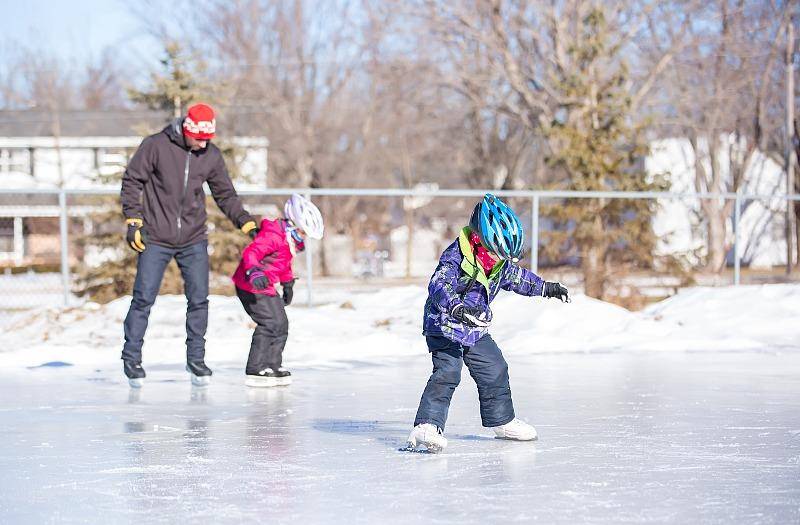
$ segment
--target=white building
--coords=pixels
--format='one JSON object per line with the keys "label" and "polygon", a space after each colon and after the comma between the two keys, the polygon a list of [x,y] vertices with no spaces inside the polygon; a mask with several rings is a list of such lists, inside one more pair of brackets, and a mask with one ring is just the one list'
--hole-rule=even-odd
{"label": "white building", "polygon": [[[20,190],[20,193],[0,193],[0,266],[17,266],[53,263],[58,260],[59,247],[58,208],[57,196],[24,194],[27,189],[117,190],[126,164],[141,142],[143,135],[161,130],[169,120],[162,112],[122,111],[75,111],[61,112],[57,120],[48,112],[32,110],[28,111],[0,111],[0,190]],[[238,175],[236,185],[239,190],[264,189],[267,185],[268,139],[260,136],[236,136],[226,141],[224,129],[218,135],[218,144],[233,146]],[[70,217],[86,215],[86,207],[69,206]]]}
{"label": "white building", "polygon": [[[757,200],[743,201],[740,228],[742,265],[756,268],[766,268],[786,264],[786,248],[784,232],[786,200],[774,197]],[[705,233],[703,227],[704,218],[700,212],[700,205],[697,199],[662,200],[654,222],[654,229],[659,238],[658,250],[662,254],[686,254],[690,257],[706,253]],[[650,155],[646,160],[646,171],[651,174],[667,174],[671,182],[671,192],[695,192],[695,155],[688,139],[672,138],[652,142]],[[785,195],[785,174],[778,164],[758,150],[754,155],[744,174],[741,193],[774,196]],[[727,221],[728,245],[733,246],[733,211]],[[724,191],[732,191],[731,174],[723,170]],[[728,151],[719,151],[719,161],[722,166],[728,166]],[[710,172],[710,159],[704,158],[706,169]],[[731,250],[728,255],[729,264],[733,262]]]}

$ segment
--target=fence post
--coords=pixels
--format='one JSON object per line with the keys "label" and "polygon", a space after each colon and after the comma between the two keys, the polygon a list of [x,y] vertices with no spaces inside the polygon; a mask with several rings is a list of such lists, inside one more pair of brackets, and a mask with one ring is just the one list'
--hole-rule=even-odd
{"label": "fence post", "polygon": [[540,197],[538,193],[535,193],[532,198],[531,239],[531,269],[534,273],[538,273],[538,255],[539,233],[539,205]]}
{"label": "fence post", "polygon": [[[310,239],[307,239],[305,248],[307,272],[307,304],[309,308],[313,306],[313,262],[312,249]],[[311,201],[311,194],[307,192],[306,198]]]}
{"label": "fence post", "polygon": [[68,221],[66,196],[66,192],[63,188],[59,191],[60,225],[60,239],[61,249],[60,251],[62,282],[64,301],[64,306],[69,306],[70,282],[68,255]]}
{"label": "fence post", "polygon": [[740,258],[741,254],[740,239],[740,228],[741,206],[741,197],[739,192],[737,191],[735,199],[734,220],[734,285],[737,286],[740,284]]}

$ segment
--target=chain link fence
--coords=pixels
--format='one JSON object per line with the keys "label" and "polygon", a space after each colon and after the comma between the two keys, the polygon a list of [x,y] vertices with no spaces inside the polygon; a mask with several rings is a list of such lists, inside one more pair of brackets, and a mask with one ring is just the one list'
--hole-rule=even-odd
{"label": "chain link fence", "polygon": [[[643,265],[625,261],[624,253],[633,250],[636,236],[617,241],[616,253],[624,255],[603,262],[608,294],[630,307],[624,297],[639,296],[658,298],[673,294],[680,287],[690,283],[719,285],[786,281],[785,217],[788,201],[800,202],[800,197],[781,195],[637,192],[494,191],[512,205],[526,225],[526,253],[522,263],[550,279],[559,279],[580,290],[587,284],[585,256],[573,241],[585,233],[581,222],[557,217],[560,211],[572,205],[606,210],[610,201],[622,205],[644,200],[656,204],[653,221],[655,263]],[[308,249],[294,260],[299,277],[298,295],[308,306],[325,301],[325,289],[347,287],[354,289],[427,282],[442,250],[456,238],[484,190],[442,190],[428,188],[411,190],[387,189],[276,189],[240,193],[247,209],[256,216],[277,217],[288,194],[302,193],[317,203],[326,219],[326,238],[308,243]],[[108,300],[131,292],[136,256],[127,249],[117,190],[4,190],[0,190],[0,313],[48,306],[77,305],[88,300]],[[212,265],[212,293],[234,293],[229,278],[248,239],[234,229],[209,199],[209,230]],[[708,239],[715,234],[707,216],[714,211],[722,232],[720,272],[702,271],[714,254]],[[125,257],[127,272],[104,275],[103,266]],[[181,293],[181,281],[167,275],[161,293]],[[92,291],[93,279],[112,291],[101,297]]]}

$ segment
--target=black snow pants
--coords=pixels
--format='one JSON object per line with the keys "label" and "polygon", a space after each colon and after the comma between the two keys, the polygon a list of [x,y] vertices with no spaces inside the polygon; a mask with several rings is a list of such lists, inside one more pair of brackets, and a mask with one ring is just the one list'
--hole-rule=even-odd
{"label": "black snow pants", "polygon": [[288,321],[283,300],[279,295],[273,296],[258,294],[254,294],[236,287],[236,292],[246,312],[257,325],[252,337],[251,346],[245,373],[254,375],[267,368],[278,369],[282,362],[282,355],[288,336]]}
{"label": "black snow pants", "polygon": [[466,363],[470,373],[478,388],[481,420],[484,427],[502,426],[515,418],[509,381],[508,366],[499,348],[488,333],[471,347],[466,347],[442,337],[428,335],[426,339],[433,363],[433,371],[424,390],[415,419],[414,424],[431,423],[443,430],[445,425],[452,396],[461,379],[462,364]]}

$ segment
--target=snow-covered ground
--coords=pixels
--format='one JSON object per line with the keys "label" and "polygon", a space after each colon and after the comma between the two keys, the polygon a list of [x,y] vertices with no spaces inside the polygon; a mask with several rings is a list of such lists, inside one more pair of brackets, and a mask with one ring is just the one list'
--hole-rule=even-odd
{"label": "snow-covered ground", "polygon": [[[800,285],[762,285],[734,287],[685,289],[673,297],[637,313],[578,294],[570,304],[503,293],[493,304],[494,320],[492,332],[507,354],[564,352],[653,351],[722,351],[800,349]],[[338,291],[316,292],[315,299],[320,305],[310,309],[302,306],[303,288],[297,290],[298,305],[289,308],[290,336],[285,357],[289,365],[344,367],[363,362],[373,363],[425,353],[424,339],[420,334],[423,307],[426,296],[425,287],[411,286],[369,291]],[[54,360],[89,366],[118,364],[123,322],[131,299],[123,298],[106,305],[90,303],[70,309],[47,308],[10,315],[0,323],[0,369],[33,366]],[[210,363],[245,363],[253,325],[235,297],[211,296],[206,360]],[[175,364],[184,361],[185,299],[181,296],[161,296],[153,308],[143,350],[146,364]]]}
{"label": "snow-covered ground", "polygon": [[398,452],[408,432],[431,365],[420,332],[424,287],[316,292],[317,308],[290,307],[290,338],[285,357],[296,383],[286,388],[250,389],[243,386],[243,367],[249,345],[250,322],[234,298],[212,297],[207,361],[216,372],[209,388],[192,388],[183,370],[184,298],[160,297],[154,307],[143,356],[149,379],[143,390],[128,389],[120,367],[121,324],[130,300],[68,309],[42,309],[6,317],[0,327],[0,523],[173,523],[185,520],[224,523],[792,523],[800,520],[800,285],[770,285],[733,288],[693,288],[637,313],[578,295],[571,304],[504,294],[496,301],[493,334],[508,358],[516,413],[536,426],[541,439],[533,444],[496,441],[480,425],[475,388],[466,372],[452,404],[447,430],[450,446],[440,456]]}

